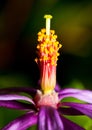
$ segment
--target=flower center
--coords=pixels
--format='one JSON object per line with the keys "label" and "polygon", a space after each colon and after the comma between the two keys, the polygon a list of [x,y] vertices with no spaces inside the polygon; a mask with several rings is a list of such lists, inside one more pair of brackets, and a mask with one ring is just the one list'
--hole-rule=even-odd
{"label": "flower center", "polygon": [[51,91],[53,92],[49,94],[44,94],[39,90],[38,90],[36,95],[34,99],[35,102],[37,107],[38,108],[42,106],[49,106],[53,107],[57,109],[59,104],[59,100],[58,95],[55,91]]}

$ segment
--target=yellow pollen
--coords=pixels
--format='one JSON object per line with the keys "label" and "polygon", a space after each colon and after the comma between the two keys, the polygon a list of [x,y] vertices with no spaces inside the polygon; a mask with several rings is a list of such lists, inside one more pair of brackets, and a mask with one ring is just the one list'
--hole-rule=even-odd
{"label": "yellow pollen", "polygon": [[57,64],[57,62],[58,58],[57,58],[59,55],[58,50],[63,46],[60,44],[59,43],[56,39],[57,39],[57,35],[54,35],[55,31],[53,30],[50,31],[49,39],[48,36],[46,34],[46,29],[41,29],[41,30],[38,34],[38,40],[39,44],[37,45],[38,55],[38,61],[42,61],[45,62],[45,61],[50,64],[56,66]]}

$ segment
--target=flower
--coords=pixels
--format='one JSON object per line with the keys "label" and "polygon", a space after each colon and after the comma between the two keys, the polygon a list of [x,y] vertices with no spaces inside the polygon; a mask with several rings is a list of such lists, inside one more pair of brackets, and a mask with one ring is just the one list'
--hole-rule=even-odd
{"label": "flower", "polygon": [[[81,115],[85,115],[91,118],[92,118],[92,91],[88,90],[82,90],[70,88],[60,89],[58,85],[56,83],[56,70],[57,62],[59,54],[58,51],[61,46],[57,40],[56,41],[57,36],[55,35],[53,30],[50,30],[50,19],[53,17],[50,15],[45,15],[46,21],[46,29],[42,29],[38,34],[38,40],[39,44],[37,46],[37,52],[38,56],[35,60],[37,63],[39,67],[40,71],[40,86],[39,90],[33,89],[35,88],[25,87],[17,87],[1,88],[0,91],[0,107],[3,107],[25,111],[25,114],[17,118],[9,123],[9,124],[2,128],[2,130],[25,130],[33,125],[37,124],[37,129],[40,130],[85,130],[82,127],[74,123],[65,117],[65,115],[74,115],[72,116]],[[64,102],[63,99],[67,97],[71,97],[76,98],[84,102],[81,103],[75,102]],[[26,102],[21,102],[21,101],[25,101]],[[24,93],[26,93],[26,97],[25,95]]]}

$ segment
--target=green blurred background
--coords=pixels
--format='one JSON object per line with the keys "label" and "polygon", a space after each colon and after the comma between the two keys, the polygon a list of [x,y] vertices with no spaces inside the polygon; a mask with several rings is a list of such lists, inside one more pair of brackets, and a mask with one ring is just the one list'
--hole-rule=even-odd
{"label": "green blurred background", "polygon": [[[41,28],[45,27],[45,19],[43,19],[44,14],[50,14],[54,16],[51,22],[51,29],[55,30],[58,36],[58,40],[63,46],[60,52],[61,54],[58,61],[57,72],[57,81],[62,88],[69,87],[79,88],[84,89],[92,89],[92,32],[92,1],[90,0],[34,0],[0,0],[0,87],[27,86],[33,86],[33,87],[37,86],[37,82],[39,78],[39,72],[38,67],[34,60],[36,56],[37,34]],[[17,117],[23,113],[18,111],[12,110],[8,110],[4,108],[0,108],[0,128],[16,117]],[[84,118],[84,116],[80,117],[68,117],[72,120],[83,126],[88,130],[92,130],[92,120],[88,118]],[[70,98],[66,100],[71,100]]]}

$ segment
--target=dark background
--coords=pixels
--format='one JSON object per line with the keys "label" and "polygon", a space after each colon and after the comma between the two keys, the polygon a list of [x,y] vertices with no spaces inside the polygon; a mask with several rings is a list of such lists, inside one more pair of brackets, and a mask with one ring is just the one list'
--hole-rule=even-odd
{"label": "dark background", "polygon": [[[45,19],[43,18],[44,14],[50,14],[54,16],[51,22],[51,29],[55,30],[58,37],[58,41],[64,46],[60,50],[60,56],[58,61],[57,72],[57,81],[62,88],[68,87],[92,89],[92,1],[90,0],[34,0],[0,0],[0,87],[17,86],[33,86],[33,87],[37,86],[37,82],[39,79],[39,70],[37,65],[34,60],[36,56],[37,34],[41,29],[45,27]],[[10,122],[6,118],[4,114],[6,112],[6,108],[4,111],[1,108],[1,119],[3,118],[1,126],[6,122]],[[92,124],[92,120],[91,123],[88,123],[86,127],[89,130],[90,125],[88,124]],[[9,119],[11,120],[12,115]]]}

